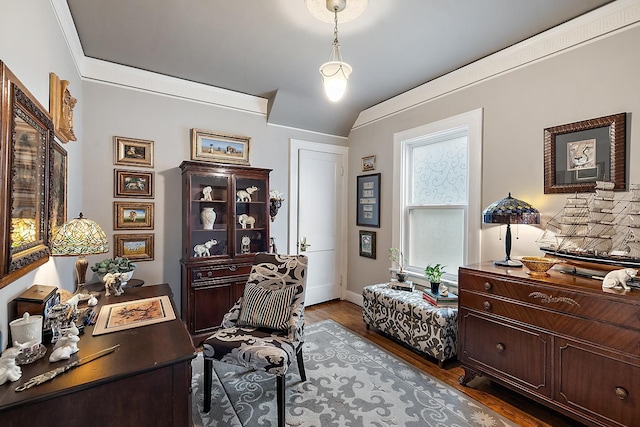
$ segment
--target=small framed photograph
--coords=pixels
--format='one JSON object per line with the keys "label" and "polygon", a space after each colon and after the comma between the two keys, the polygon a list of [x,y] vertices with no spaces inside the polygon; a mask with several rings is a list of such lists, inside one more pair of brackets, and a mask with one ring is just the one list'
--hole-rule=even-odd
{"label": "small framed photograph", "polygon": [[376,259],[376,231],[371,231],[359,230],[359,255],[362,257],[366,257]]}
{"label": "small framed photograph", "polygon": [[114,204],[114,230],[129,230],[133,229],[144,230],[150,230],[154,229],[154,202],[120,202],[116,201]]}
{"label": "small framed photograph", "polygon": [[115,165],[123,165],[143,167],[148,167],[152,168],[154,166],[153,159],[153,141],[114,136]]}
{"label": "small framed photograph", "polygon": [[357,225],[360,226],[380,227],[380,189],[381,173],[376,174],[357,176]]}
{"label": "small framed photograph", "polygon": [[51,163],[52,171],[51,176],[52,178],[50,188],[51,193],[50,228],[52,234],[67,221],[67,205],[66,201],[67,189],[67,151],[55,140],[51,142],[53,146]]}
{"label": "small framed photograph", "polygon": [[154,194],[154,185],[153,187],[154,172],[134,171],[114,169],[114,197],[121,197],[125,198],[129,197],[142,198],[153,198]]}
{"label": "small framed photograph", "polygon": [[371,171],[375,170],[375,164],[376,158],[375,154],[370,156],[364,157],[362,159],[362,170],[363,172],[367,171]]}
{"label": "small framed photograph", "polygon": [[251,138],[247,137],[220,133],[199,129],[192,129],[191,140],[191,159],[218,163],[248,165],[250,164],[250,148]]}
{"label": "small framed photograph", "polygon": [[133,261],[149,261],[154,260],[154,234],[114,234],[114,255],[117,257],[126,257]]}

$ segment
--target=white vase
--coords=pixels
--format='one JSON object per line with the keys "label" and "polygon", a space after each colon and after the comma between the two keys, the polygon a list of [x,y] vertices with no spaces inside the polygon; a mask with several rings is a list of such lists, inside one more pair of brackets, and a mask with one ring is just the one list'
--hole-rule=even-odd
{"label": "white vase", "polygon": [[207,230],[212,230],[213,228],[216,217],[216,214],[212,207],[205,207],[201,212],[200,217],[201,215],[201,219],[203,226],[203,228]]}

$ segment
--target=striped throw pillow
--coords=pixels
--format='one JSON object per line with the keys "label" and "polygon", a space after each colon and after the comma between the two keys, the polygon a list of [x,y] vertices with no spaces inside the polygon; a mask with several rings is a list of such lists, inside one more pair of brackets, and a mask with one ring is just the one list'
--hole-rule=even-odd
{"label": "striped throw pillow", "polygon": [[255,284],[248,283],[245,287],[241,309],[237,324],[240,326],[248,326],[278,330],[288,330],[291,311],[291,304],[296,290],[295,286],[289,286],[282,289],[273,290],[267,289]]}

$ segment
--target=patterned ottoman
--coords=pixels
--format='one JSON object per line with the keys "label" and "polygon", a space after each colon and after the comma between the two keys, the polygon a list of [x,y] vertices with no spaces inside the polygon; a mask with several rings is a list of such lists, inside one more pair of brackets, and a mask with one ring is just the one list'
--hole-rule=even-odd
{"label": "patterned ottoman", "polygon": [[368,328],[371,326],[413,348],[437,359],[441,368],[444,361],[457,355],[457,322],[458,310],[454,308],[439,308],[430,304],[422,298],[422,291],[417,290],[412,292],[393,289],[386,284],[378,284],[365,287],[363,291],[363,318]]}

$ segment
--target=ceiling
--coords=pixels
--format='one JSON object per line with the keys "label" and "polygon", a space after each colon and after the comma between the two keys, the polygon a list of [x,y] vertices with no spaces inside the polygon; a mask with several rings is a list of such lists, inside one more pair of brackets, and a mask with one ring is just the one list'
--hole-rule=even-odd
{"label": "ceiling", "polygon": [[85,56],[263,98],[268,99],[267,118],[269,123],[346,137],[361,111],[608,3],[612,0],[370,0],[368,7],[358,19],[339,25],[339,39],[343,60],[354,67],[346,94],[340,102],[332,103],[324,94],[318,69],[320,65],[328,60],[333,39],[333,24],[319,21],[310,14],[302,0],[67,0]]}

